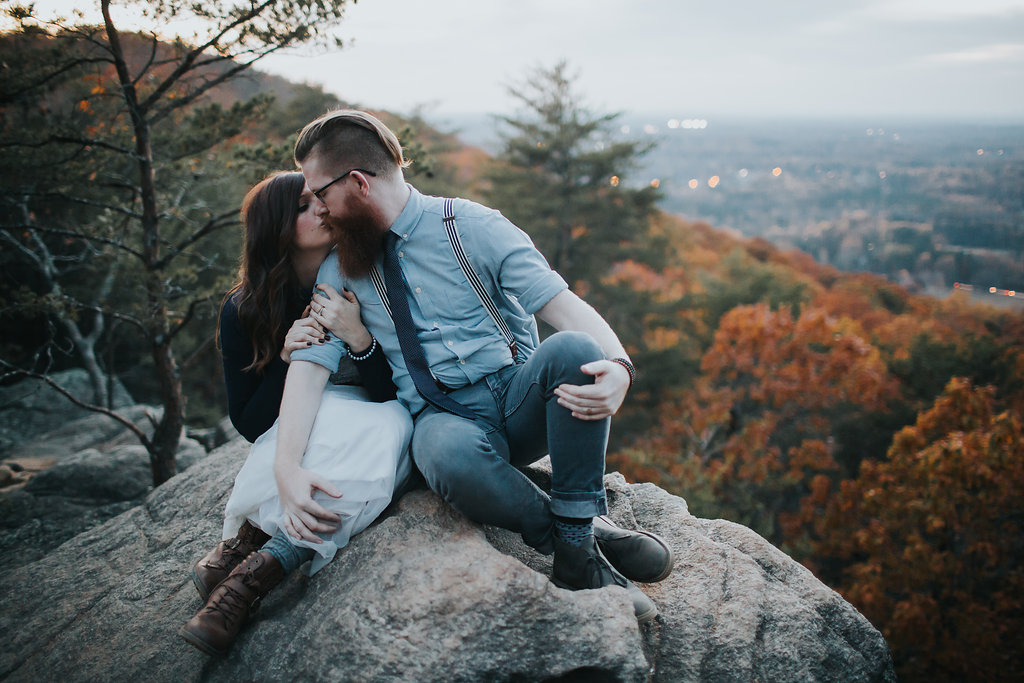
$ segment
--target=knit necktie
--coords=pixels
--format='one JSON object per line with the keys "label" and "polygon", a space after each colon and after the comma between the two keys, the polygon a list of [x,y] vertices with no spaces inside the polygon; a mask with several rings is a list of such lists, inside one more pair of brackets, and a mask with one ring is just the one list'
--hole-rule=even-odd
{"label": "knit necktie", "polygon": [[408,302],[404,280],[395,246],[398,236],[389,230],[385,236],[385,243],[383,263],[383,274],[393,320],[405,363],[416,388],[423,398],[435,407],[468,419],[476,419],[476,414],[470,409],[446,395],[437,385],[428,365],[413,322]]}

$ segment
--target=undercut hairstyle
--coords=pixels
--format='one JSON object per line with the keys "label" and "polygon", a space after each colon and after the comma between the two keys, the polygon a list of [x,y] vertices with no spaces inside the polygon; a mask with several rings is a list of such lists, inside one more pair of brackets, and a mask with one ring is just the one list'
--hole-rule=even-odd
{"label": "undercut hairstyle", "polygon": [[292,322],[300,316],[310,296],[300,286],[291,263],[300,200],[305,184],[302,174],[297,172],[279,172],[270,175],[250,190],[243,201],[241,211],[245,232],[241,261],[236,282],[225,297],[224,303],[234,298],[240,325],[251,341],[254,361],[243,370],[263,372],[280,351]]}
{"label": "undercut hairstyle", "polygon": [[401,145],[395,133],[378,119],[370,114],[362,111],[346,109],[339,109],[327,113],[306,125],[299,135],[294,150],[295,162],[301,164],[312,156],[320,157],[336,174],[355,168],[365,169],[383,177],[390,177],[396,169],[408,167],[412,163],[404,158]]}

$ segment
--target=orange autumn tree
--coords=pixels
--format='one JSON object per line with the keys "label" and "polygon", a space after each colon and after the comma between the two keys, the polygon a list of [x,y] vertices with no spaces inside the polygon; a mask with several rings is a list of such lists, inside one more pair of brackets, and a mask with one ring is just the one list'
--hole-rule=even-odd
{"label": "orange autumn tree", "polygon": [[815,533],[813,552],[824,578],[839,589],[883,632],[894,651],[900,673],[908,679],[977,680],[1016,680],[1024,666],[1024,433],[1019,416],[1010,411],[997,412],[993,387],[976,388],[965,379],[955,378],[927,412],[896,435],[886,461],[864,461],[858,480],[842,482],[840,491],[832,496],[824,487],[804,503],[803,519]]}
{"label": "orange autumn tree", "polygon": [[831,317],[817,309],[808,309],[796,317],[786,306],[773,311],[765,303],[736,307],[725,314],[702,361],[702,375],[694,387],[663,407],[658,430],[613,460],[630,476],[650,478],[683,495],[703,515],[718,515],[749,526],[776,542],[792,541],[800,537],[798,512],[801,499],[809,494],[819,474],[837,478],[842,474],[833,456],[836,446],[831,436],[833,422],[854,412],[879,410],[894,393],[894,385],[877,350],[865,340],[855,321]]}

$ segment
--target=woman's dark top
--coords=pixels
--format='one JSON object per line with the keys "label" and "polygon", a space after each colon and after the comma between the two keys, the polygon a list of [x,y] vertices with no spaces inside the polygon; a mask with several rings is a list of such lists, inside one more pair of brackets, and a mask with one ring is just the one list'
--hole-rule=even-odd
{"label": "woman's dark top", "polygon": [[[228,413],[233,426],[248,442],[253,442],[271,427],[278,417],[288,366],[277,353],[263,371],[243,370],[252,363],[255,357],[250,338],[243,329],[238,317],[237,304],[234,296],[227,300],[222,308],[220,319],[220,336],[223,368],[228,402]],[[338,371],[331,378],[336,383],[362,384],[373,401],[382,402],[396,398],[396,390],[388,363],[378,343],[372,355],[356,363],[346,356],[342,358]],[[304,308],[304,304],[293,317],[298,318]],[[351,372],[353,365],[357,373]]]}

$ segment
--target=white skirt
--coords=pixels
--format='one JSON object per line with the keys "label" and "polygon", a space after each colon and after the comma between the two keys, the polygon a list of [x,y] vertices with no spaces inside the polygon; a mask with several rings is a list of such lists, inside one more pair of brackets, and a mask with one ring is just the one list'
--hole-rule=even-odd
{"label": "white skirt", "polygon": [[[343,493],[342,498],[334,498],[319,491],[314,491],[314,498],[320,505],[342,517],[338,529],[329,535],[321,535],[322,544],[288,537],[294,545],[311,548],[315,551],[309,572],[311,576],[332,559],[337,550],[347,544],[352,536],[366,528],[390,503],[397,482],[404,481],[411,469],[409,447],[413,426],[409,413],[396,401],[371,403],[362,387],[328,384],[323,392],[320,405],[302,461],[302,467],[321,475]],[[223,538],[232,538],[246,519],[272,537],[282,528],[283,514],[273,470],[278,427],[276,423],[257,439],[237,476],[226,507]]]}

